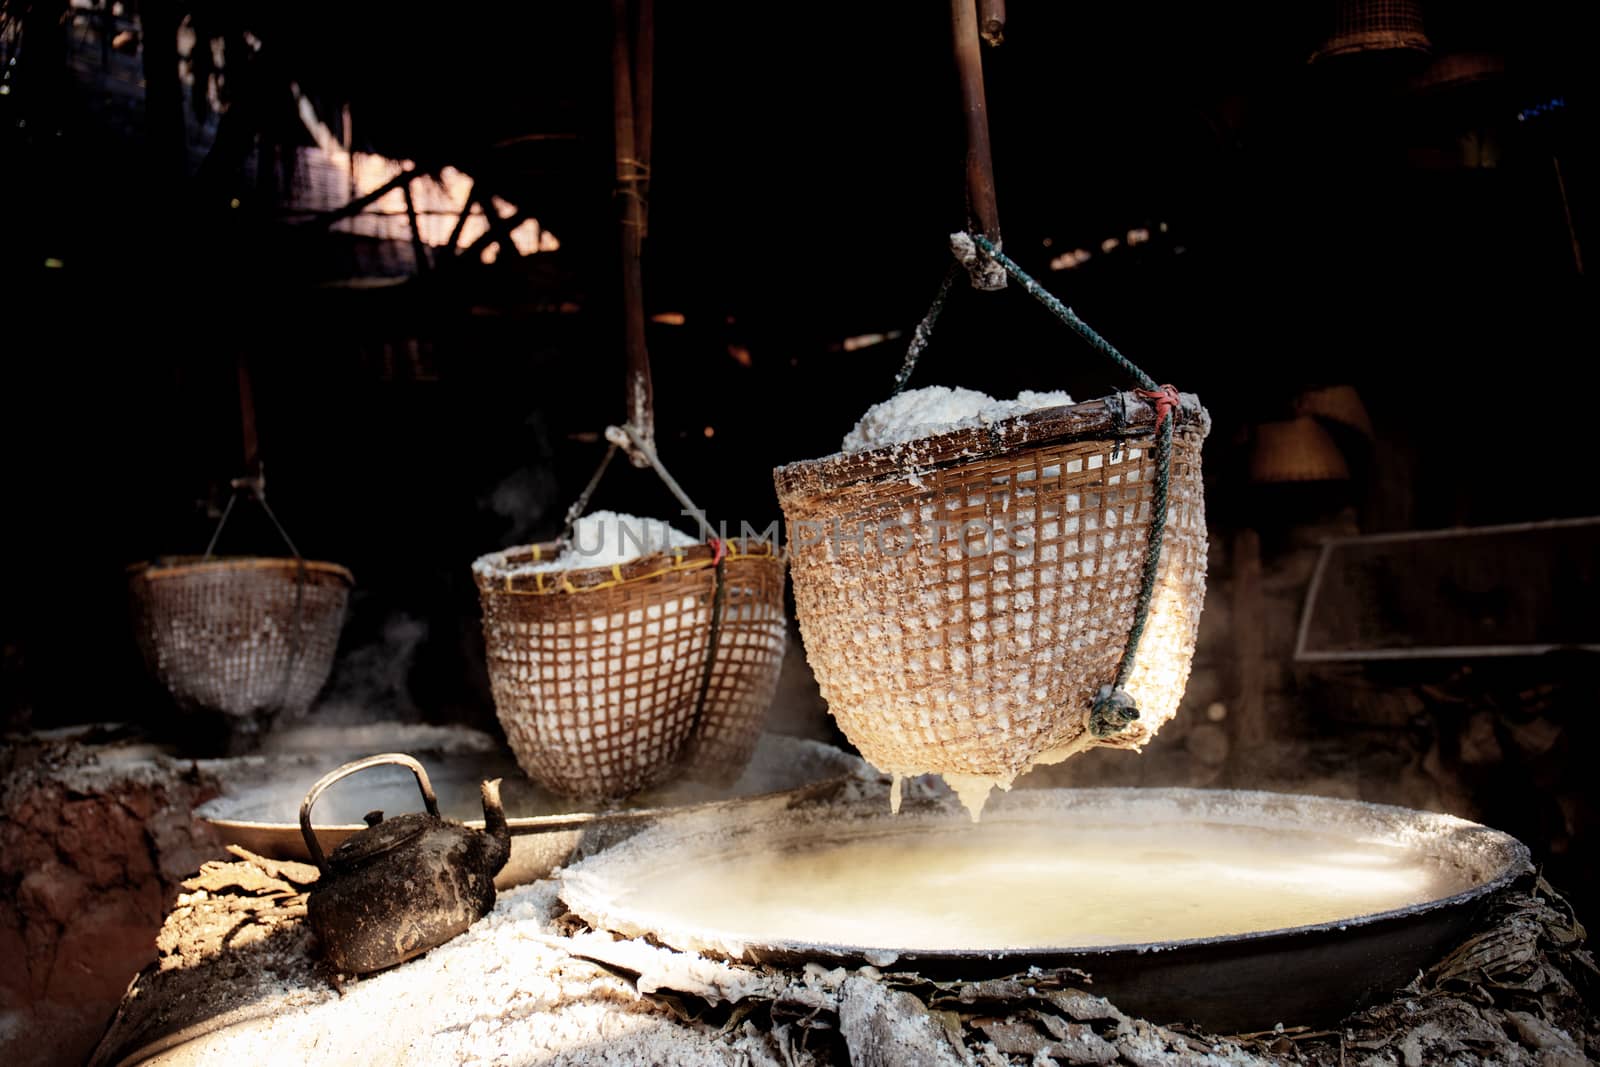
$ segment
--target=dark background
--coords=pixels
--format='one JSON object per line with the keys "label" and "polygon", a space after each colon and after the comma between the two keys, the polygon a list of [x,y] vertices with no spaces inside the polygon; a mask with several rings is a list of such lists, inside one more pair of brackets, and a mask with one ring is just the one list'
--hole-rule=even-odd
{"label": "dark background", "polygon": [[[6,205],[0,399],[6,482],[3,702],[9,725],[164,720],[162,699],[145,683],[124,619],[123,566],[135,560],[202,549],[240,463],[235,361],[251,366],[272,503],[307,555],[349,565],[359,584],[331,694],[371,713],[492,725],[469,562],[492,548],[549,535],[602,451],[590,434],[623,417],[611,165],[607,4],[403,8],[374,4],[143,4],[146,21],[187,17],[239,57],[246,30],[262,47],[228,68],[229,113],[208,156],[173,134],[171,92],[119,103],[66,61],[87,31],[58,4],[5,2],[8,94],[0,98],[0,196]],[[1504,58],[1504,74],[1472,84],[1422,88],[1427,58],[1306,63],[1331,23],[1331,5],[1090,5],[1012,0],[1006,44],[985,54],[1005,248],[1157,379],[1202,395],[1217,422],[1207,458],[1212,522],[1221,529],[1263,518],[1239,471],[1251,424],[1280,416],[1303,385],[1356,384],[1401,469],[1378,468],[1360,494],[1366,529],[1425,528],[1595,513],[1591,307],[1556,180],[1558,157],[1578,240],[1589,227],[1588,97],[1575,4],[1427,4],[1434,55],[1487,49]],[[941,5],[704,3],[660,5],[650,232],[644,262],[647,311],[683,313],[684,326],[651,325],[661,455],[711,515],[762,526],[778,516],[770,468],[834,450],[861,410],[885,396],[904,341],[845,350],[846,337],[910,328],[946,266],[945,235],[964,224],[963,141],[946,14]],[[392,288],[348,287],[349,239],[284,219],[274,159],[306,140],[289,113],[292,81],[330,115],[350,106],[354,148],[472,171],[561,237],[560,252],[481,265],[448,264]],[[1021,293],[958,293],[914,384],[958,384],[1008,396],[1025,387],[1096,396],[1124,384]],[[672,517],[677,510],[646,474],[626,470],[610,479],[595,504]],[[275,551],[270,528],[248,512],[229,528],[224,551]],[[1050,257],[1080,246],[1096,254],[1076,270],[1051,272]],[[1102,255],[1099,242],[1139,226],[1152,240]]]}

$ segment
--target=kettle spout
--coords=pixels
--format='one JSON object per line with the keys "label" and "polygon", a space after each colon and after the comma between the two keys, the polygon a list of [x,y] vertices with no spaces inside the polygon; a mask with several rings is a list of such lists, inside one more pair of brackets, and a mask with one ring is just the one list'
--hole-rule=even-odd
{"label": "kettle spout", "polygon": [[509,858],[511,845],[509,829],[500,795],[501,778],[481,782],[481,792],[485,823],[485,830],[491,840],[489,851],[493,873],[498,873]]}

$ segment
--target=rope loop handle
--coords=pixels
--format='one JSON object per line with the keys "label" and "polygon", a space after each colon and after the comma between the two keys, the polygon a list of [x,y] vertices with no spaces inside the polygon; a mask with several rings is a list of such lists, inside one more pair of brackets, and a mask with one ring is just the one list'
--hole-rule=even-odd
{"label": "rope loop handle", "polygon": [[208,542],[202,557],[202,562],[208,562],[213,557],[216,546],[240,495],[247,494],[260,505],[291,554],[298,561],[303,562],[302,556],[289,534],[268,503],[266,497],[266,482],[263,464],[258,464],[255,475],[235,478],[230,481],[231,491],[228,502]]}
{"label": "rope loop handle", "polygon": [[1181,397],[1175,386],[1168,384],[1155,389],[1140,389],[1135,391],[1138,396],[1151,402],[1157,412],[1156,427],[1158,433],[1168,417],[1181,403]]}
{"label": "rope loop handle", "polygon": [[696,519],[702,535],[713,552],[713,592],[706,652],[690,724],[676,758],[680,760],[686,756],[699,731],[710,689],[720,643],[726,598],[726,570],[728,546],[709,522],[704,511],[698,508],[661,461],[648,437],[630,422],[617,426],[608,426],[605,431],[608,449],[584,489],[567,512],[560,544],[564,547],[569,543],[578,520],[586,510],[592,496],[617,453],[623,451],[638,465],[648,465],[686,511]]}
{"label": "rope loop handle", "polygon": [[281,707],[286,703],[295,667],[305,650],[304,629],[304,597],[307,575],[305,560],[285,528],[267,501],[264,463],[257,462],[255,474],[231,479],[229,499],[202,556],[202,562],[208,562],[213,558],[216,546],[241,494],[247,494],[259,504],[296,562],[296,578],[293,627],[291,632],[290,649],[280,678],[275,706]]}

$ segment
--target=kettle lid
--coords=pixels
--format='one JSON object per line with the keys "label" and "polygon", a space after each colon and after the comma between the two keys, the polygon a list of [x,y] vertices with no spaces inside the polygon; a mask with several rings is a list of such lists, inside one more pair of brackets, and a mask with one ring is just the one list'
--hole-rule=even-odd
{"label": "kettle lid", "polygon": [[382,821],[349,837],[333,850],[329,861],[335,868],[349,868],[366,862],[410,842],[431,826],[441,822],[437,816],[421,813],[410,813]]}

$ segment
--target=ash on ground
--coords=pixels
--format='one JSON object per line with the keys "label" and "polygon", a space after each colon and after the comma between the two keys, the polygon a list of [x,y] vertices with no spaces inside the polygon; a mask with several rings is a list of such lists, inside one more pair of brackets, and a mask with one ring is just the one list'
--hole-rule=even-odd
{"label": "ash on ground", "polygon": [[135,1053],[159,1052],[158,1062],[197,1063],[262,1057],[311,1063],[353,1060],[498,1064],[882,1065],[1079,1065],[1420,1064],[1577,1065],[1600,1053],[1595,1001],[1600,979],[1573,912],[1543,883],[1501,897],[1477,934],[1391,1000],[1354,1015],[1333,1031],[1288,1027],[1257,1034],[1212,1035],[1131,1017],[1100,996],[1080,972],[1039,972],[980,982],[940,982],[874,968],[788,971],[730,963],[589,929],[563,909],[548,880],[505,892],[490,915],[448,945],[388,972],[359,980],[327,973],[315,961],[315,944],[301,917],[314,868],[262,859],[235,848],[236,861],[210,863],[189,880],[160,937],[161,958],[136,979],[92,1063],[109,1065]]}

